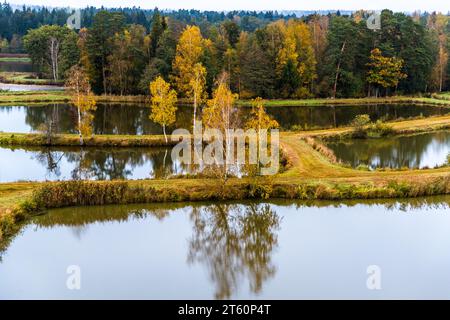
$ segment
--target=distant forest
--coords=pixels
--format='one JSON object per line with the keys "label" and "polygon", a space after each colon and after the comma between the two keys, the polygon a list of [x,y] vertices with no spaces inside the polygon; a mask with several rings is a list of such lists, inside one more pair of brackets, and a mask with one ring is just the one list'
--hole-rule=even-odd
{"label": "distant forest", "polygon": [[87,72],[93,90],[99,94],[148,94],[150,82],[160,76],[173,85],[180,96],[189,95],[184,88],[194,67],[204,68],[207,91],[211,92],[219,76],[226,73],[230,89],[243,98],[261,97],[268,98],[357,97],[371,95],[408,94],[428,93],[449,90],[450,16],[438,13],[415,13],[410,15],[384,10],[381,14],[381,30],[368,30],[366,22],[371,13],[367,12],[312,14],[300,17],[271,11],[265,12],[243,11],[220,12],[189,10],[164,11],[133,8],[109,9],[89,7],[81,10],[81,30],[71,30],[64,26],[70,14],[66,9],[26,8],[13,10],[9,4],[5,3],[0,6],[0,52],[18,53],[23,52],[29,53],[33,63],[39,70],[42,77],[64,80],[73,64],[81,66]]}

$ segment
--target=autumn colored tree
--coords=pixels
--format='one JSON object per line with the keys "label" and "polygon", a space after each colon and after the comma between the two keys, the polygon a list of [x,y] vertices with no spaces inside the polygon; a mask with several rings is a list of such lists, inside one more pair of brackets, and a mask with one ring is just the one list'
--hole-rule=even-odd
{"label": "autumn colored tree", "polygon": [[145,39],[145,27],[138,25],[130,25],[122,32],[116,33],[111,39],[111,45],[113,49],[111,53],[108,57],[108,73],[108,83],[109,91],[115,93],[119,93],[120,95],[134,93],[139,82],[144,68],[147,61],[147,51]]}
{"label": "autumn colored tree", "polygon": [[376,48],[371,51],[370,60],[368,64],[369,70],[367,76],[367,82],[372,85],[376,86],[376,95],[378,98],[379,87],[382,87],[386,89],[392,87],[396,87],[401,79],[407,78],[407,75],[402,72],[403,62],[402,58],[392,57],[387,57],[383,56],[381,50]]}
{"label": "autumn colored tree", "polygon": [[151,99],[151,112],[150,119],[162,126],[165,139],[166,143],[168,142],[166,131],[166,126],[169,126],[176,122],[177,100],[177,96],[176,91],[170,88],[170,84],[165,81],[162,77],[158,76],[150,85]]}
{"label": "autumn colored tree", "polygon": [[205,100],[207,95],[205,90],[206,88],[206,70],[201,63],[194,64],[193,76],[190,80],[189,87],[190,85],[190,90],[189,95],[192,96],[193,100],[194,113],[193,114],[193,130],[195,133],[196,125],[197,111],[197,107]]}
{"label": "autumn colored tree", "polygon": [[[214,91],[212,99],[208,100],[207,105],[203,111],[203,122],[206,128],[211,129],[219,130],[224,138],[222,149],[224,154],[218,156],[222,158],[222,159],[228,156],[234,152],[232,149],[232,141],[233,137],[228,134],[228,130],[235,129],[239,121],[239,116],[237,111],[235,110],[234,103],[238,96],[237,94],[233,94],[229,88],[227,79],[228,75],[224,72],[219,79],[217,87]],[[228,177],[228,167],[219,163],[212,167],[216,170],[212,170],[223,182],[222,187],[224,187]]]}
{"label": "autumn colored tree", "polygon": [[131,53],[129,49],[131,41],[131,36],[129,30],[125,30],[120,33],[116,33],[112,39],[112,43],[113,49],[111,53],[107,58],[109,67],[108,68],[109,72],[108,79],[110,84],[112,88],[116,89],[117,87],[117,92],[122,95],[126,92],[131,81],[130,73],[131,73],[133,67]]}
{"label": "autumn colored tree", "polygon": [[174,80],[178,93],[187,97],[192,90],[191,85],[191,81],[195,76],[194,67],[196,64],[201,62],[201,58],[204,50],[204,40],[201,34],[200,29],[196,26],[187,26],[182,33],[177,44],[176,53],[173,63]]}
{"label": "autumn colored tree", "polygon": [[442,92],[447,77],[449,58],[449,42],[448,40],[449,36],[446,32],[450,25],[450,17],[440,14],[432,13],[428,18],[427,25],[429,29],[433,31],[435,39],[437,43],[436,61],[433,70],[431,77],[431,85],[432,89]]}
{"label": "autumn colored tree", "polygon": [[223,74],[218,82],[217,88],[214,90],[212,99],[208,100],[207,105],[203,111],[203,122],[207,128],[218,129],[225,135],[226,130],[235,128],[238,121],[237,113],[234,107],[235,100],[238,99],[238,95],[231,92],[227,83],[227,75]]}
{"label": "autumn colored tree", "polygon": [[305,23],[292,19],[285,23],[278,23],[275,25],[279,28],[282,35],[282,43],[277,55],[276,62],[277,66],[276,69],[279,82],[279,86],[283,97],[294,97],[301,98],[309,96],[311,92],[311,88],[313,81],[316,77],[316,62],[312,45],[311,33],[309,28]]}
{"label": "autumn colored tree", "polygon": [[273,119],[270,115],[268,115],[264,107],[264,102],[265,102],[262,98],[258,97],[252,101],[252,109],[250,113],[249,118],[245,125],[246,129],[255,129],[257,132],[263,129],[274,129],[280,127],[277,121]]}
{"label": "autumn colored tree", "polygon": [[179,93],[193,102],[194,106],[193,124],[195,131],[196,117],[197,106],[203,101],[205,95],[206,69],[201,63],[201,59],[204,52],[205,41],[200,33],[200,29],[196,26],[187,26],[181,35],[177,46],[175,58],[173,64],[173,69],[175,76],[174,80]]}
{"label": "autumn colored tree", "polygon": [[[279,127],[278,122],[268,115],[265,110],[264,105],[265,101],[262,98],[258,97],[252,101],[252,109],[250,113],[249,117],[245,124],[245,129],[254,129],[256,132],[258,145],[262,144],[261,143],[260,138],[261,130],[266,130],[275,129]],[[258,146],[257,151],[257,161],[256,172],[259,172],[260,162],[260,149]],[[251,166],[247,169],[250,170]]]}
{"label": "autumn colored tree", "polygon": [[87,74],[82,68],[77,65],[69,69],[65,86],[71,94],[72,98],[72,102],[77,109],[78,120],[77,125],[79,136],[80,145],[84,145],[84,137],[91,136],[93,132],[92,127],[92,123],[94,116],[92,112],[96,110],[96,102],[91,90]]}

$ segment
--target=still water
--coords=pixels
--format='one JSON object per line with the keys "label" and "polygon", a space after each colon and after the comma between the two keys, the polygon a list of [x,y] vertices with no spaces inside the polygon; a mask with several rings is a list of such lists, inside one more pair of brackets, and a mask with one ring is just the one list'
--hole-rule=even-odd
{"label": "still water", "polygon": [[14,84],[0,83],[0,90],[15,91],[59,91],[64,90],[64,87],[60,86],[52,85],[40,85],[20,84]]}
{"label": "still water", "polygon": [[[325,128],[348,125],[358,114],[369,114],[373,121],[380,119],[390,120],[423,116],[442,115],[450,112],[449,108],[434,106],[404,105],[366,105],[364,106],[354,106],[274,107],[267,108],[267,112],[275,118],[283,130],[300,129]],[[42,106],[0,106],[0,131],[7,132],[27,133],[39,131],[42,125],[50,122],[57,123],[57,130],[62,133],[74,133],[77,121],[76,109],[68,104],[53,104]],[[133,135],[152,134],[161,134],[163,128],[149,120],[150,108],[142,104],[99,104],[95,112],[94,125],[94,134],[129,134]],[[180,105],[176,116],[177,120],[175,124],[169,131],[178,128],[191,129],[193,107]],[[237,108],[235,112],[240,112],[240,120],[244,123],[249,114],[250,108]]]}
{"label": "still water", "polygon": [[335,154],[342,161],[349,164],[353,167],[357,167],[360,165],[365,165],[372,169],[379,168],[430,168],[447,164],[450,158],[450,131],[439,131],[430,133],[402,136],[387,137],[380,139],[354,139],[327,143],[327,145]]}
{"label": "still water", "polygon": [[[250,202],[214,204],[173,204],[90,207],[58,209],[36,218],[22,230],[3,253],[0,265],[0,299],[29,298],[54,298],[69,299],[88,298],[217,299],[235,298],[300,299],[353,298],[382,299],[405,298],[450,299],[450,197],[383,202],[305,203],[284,202],[260,203]],[[80,290],[69,290],[66,285],[69,265],[81,270]],[[368,269],[377,268],[381,290],[368,290]]]}
{"label": "still water", "polygon": [[33,67],[31,63],[30,62],[14,61],[0,61],[0,71],[9,72],[34,72]]}
{"label": "still water", "polygon": [[171,148],[83,148],[79,147],[49,148],[18,148],[0,147],[0,182],[31,181],[46,181],[81,179],[100,180],[123,179],[141,179],[164,178],[170,176],[196,172],[192,168],[171,157]]}

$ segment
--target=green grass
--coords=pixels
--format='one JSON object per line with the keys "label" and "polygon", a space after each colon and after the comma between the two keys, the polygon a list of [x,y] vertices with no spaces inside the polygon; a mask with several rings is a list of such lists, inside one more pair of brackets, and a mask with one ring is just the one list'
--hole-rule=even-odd
{"label": "green grass", "polygon": [[34,103],[57,102],[67,102],[70,100],[70,96],[65,92],[60,90],[58,91],[6,91],[0,92],[0,105],[10,105],[16,103]]}
{"label": "green grass", "polygon": [[[0,91],[0,105],[8,105],[12,103],[35,103],[58,102],[68,102],[71,98],[69,94],[63,90],[43,90],[41,91]],[[148,97],[140,95],[130,96],[102,95],[94,97],[98,103],[148,103]]]}
{"label": "green grass", "polygon": [[[406,97],[399,96],[399,97],[378,98],[344,99],[328,99],[280,100],[267,100],[264,106],[271,107],[296,106],[342,105],[373,104],[394,104],[398,103],[421,104],[450,106],[450,101],[436,98]],[[10,102],[66,102],[71,98],[63,92],[47,91],[41,91],[37,92],[29,91],[27,92],[0,92],[0,104],[6,104]],[[128,96],[106,95],[96,96],[97,102],[136,103],[148,102],[148,96],[140,95]],[[251,100],[238,100],[237,105],[246,107],[251,106]],[[20,82],[24,75],[18,75],[16,79]],[[181,99],[180,103],[187,103],[185,100]]]}
{"label": "green grass", "polygon": [[[97,136],[89,137],[84,139],[84,145],[90,147],[144,147],[173,146],[178,142],[173,142],[169,139],[167,144],[163,135],[95,135]],[[45,135],[41,134],[13,133],[0,133],[0,145],[21,146],[46,146],[50,145],[55,146],[79,146],[80,144],[78,135],[74,134],[62,134],[54,135],[49,143]]]}
{"label": "green grass", "polygon": [[55,81],[51,79],[41,79],[37,77],[34,73],[22,72],[0,72],[0,78],[1,82],[12,84],[16,84],[39,85],[61,85],[64,83],[61,81]]}
{"label": "green grass", "polygon": [[[308,106],[331,105],[344,105],[367,104],[380,104],[413,103],[439,105],[450,105],[450,102],[434,98],[413,97],[399,96],[394,97],[380,98],[355,98],[333,99],[308,99],[294,100],[290,99],[282,100],[268,100],[265,102],[265,106],[270,107],[297,106]],[[251,100],[239,100],[236,104],[243,106],[251,106]]]}
{"label": "green grass", "polygon": [[450,92],[444,92],[442,93],[434,94],[433,97],[440,100],[449,100],[450,102]]}
{"label": "green grass", "polygon": [[0,62],[12,62],[27,63],[31,63],[31,59],[27,57],[0,57]]}

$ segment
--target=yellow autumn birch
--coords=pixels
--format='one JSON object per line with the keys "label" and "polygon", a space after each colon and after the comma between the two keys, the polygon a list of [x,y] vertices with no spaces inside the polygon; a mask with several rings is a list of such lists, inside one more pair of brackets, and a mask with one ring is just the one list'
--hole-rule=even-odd
{"label": "yellow autumn birch", "polygon": [[168,142],[166,131],[166,126],[172,125],[176,120],[177,102],[177,98],[176,91],[170,88],[170,84],[166,82],[163,78],[159,76],[150,84],[151,100],[151,109],[150,119],[162,126],[165,139],[166,143]]}

